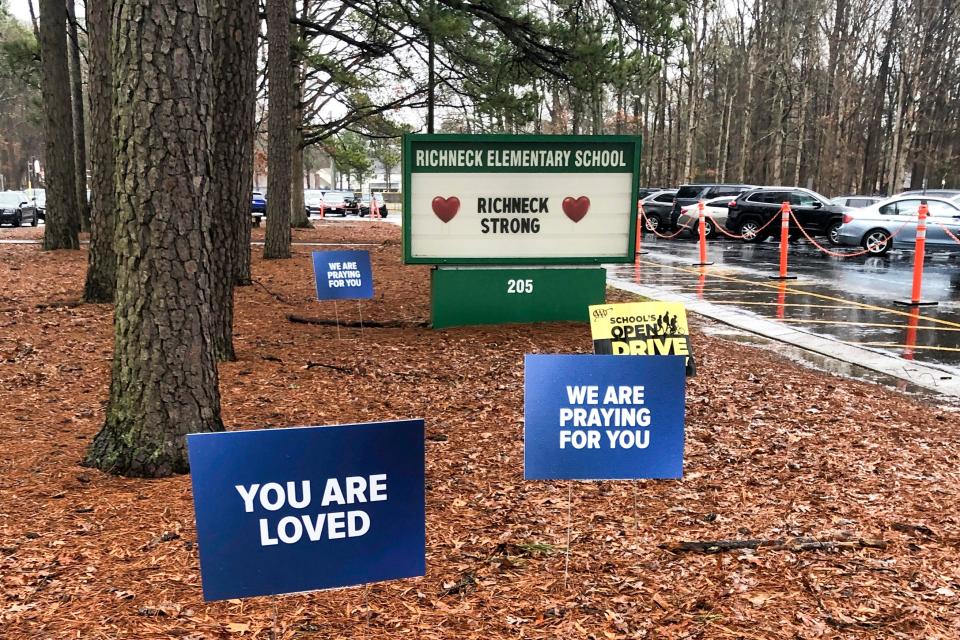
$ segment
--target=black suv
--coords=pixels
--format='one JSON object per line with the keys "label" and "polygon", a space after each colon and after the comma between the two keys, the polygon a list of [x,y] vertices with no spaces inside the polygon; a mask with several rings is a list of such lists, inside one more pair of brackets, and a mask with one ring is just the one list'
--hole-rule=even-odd
{"label": "black suv", "polygon": [[[826,236],[831,244],[839,244],[839,228],[842,223],[843,214],[852,209],[831,203],[826,197],[807,189],[799,188],[768,187],[744,192],[730,204],[726,227],[743,236],[745,242],[759,242],[780,233],[780,225],[770,220],[778,216],[783,202],[789,202],[796,220],[810,236]],[[800,231],[791,217],[790,226],[790,233],[792,237],[800,236]]]}
{"label": "black suv", "polygon": [[668,226],[672,230],[677,228],[677,222],[681,214],[682,208],[696,203],[701,200],[708,200],[722,196],[729,196],[734,197],[754,187],[750,185],[722,184],[705,184],[687,184],[680,187],[676,194],[671,212]]}

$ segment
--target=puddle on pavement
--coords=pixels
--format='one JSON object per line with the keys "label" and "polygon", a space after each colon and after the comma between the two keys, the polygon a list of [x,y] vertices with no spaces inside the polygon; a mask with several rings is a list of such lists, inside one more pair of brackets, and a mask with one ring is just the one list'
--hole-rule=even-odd
{"label": "puddle on pavement", "polygon": [[713,321],[698,315],[698,326],[706,335],[758,347],[784,356],[794,362],[819,371],[831,373],[847,378],[875,383],[911,396],[917,399],[929,401],[945,410],[960,412],[960,399],[938,394],[895,377],[886,375],[851,363],[839,361],[826,356]]}

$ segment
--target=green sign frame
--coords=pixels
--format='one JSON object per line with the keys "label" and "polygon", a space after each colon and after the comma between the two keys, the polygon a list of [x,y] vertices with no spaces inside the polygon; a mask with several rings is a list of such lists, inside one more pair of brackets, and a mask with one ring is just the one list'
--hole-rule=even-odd
{"label": "green sign frame", "polygon": [[[639,189],[639,168],[641,156],[642,140],[640,136],[618,135],[583,136],[579,135],[452,134],[408,134],[403,137],[403,255],[405,264],[464,265],[580,265],[614,263],[632,263],[635,259],[638,209],[636,195]],[[411,197],[412,175],[414,171],[414,146],[421,143],[441,145],[448,143],[479,148],[500,147],[504,149],[517,149],[526,146],[541,146],[545,143],[569,149],[586,149],[618,146],[623,149],[632,169],[630,213],[627,241],[621,254],[600,256],[502,257],[416,257],[412,255]],[[510,171],[518,173],[535,173],[541,169],[532,167],[513,167]],[[604,168],[582,169],[577,172],[587,173],[610,172]],[[458,168],[432,168],[433,173],[456,172]],[[499,170],[487,168],[487,172],[494,173]]]}

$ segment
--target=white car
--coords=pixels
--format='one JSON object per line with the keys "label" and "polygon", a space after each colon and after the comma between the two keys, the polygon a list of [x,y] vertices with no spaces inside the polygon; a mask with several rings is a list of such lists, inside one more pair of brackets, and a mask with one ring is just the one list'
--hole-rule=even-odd
{"label": "white car", "polygon": [[853,195],[849,196],[840,196],[831,199],[831,203],[850,208],[865,208],[881,202],[885,199],[884,198],[869,196],[860,196]]}
{"label": "white car", "polygon": [[[729,206],[730,202],[736,198],[728,195],[711,199],[704,202],[704,211],[705,219],[704,224],[705,234],[708,239],[713,238],[722,233],[715,228],[714,221],[725,229]],[[698,237],[699,212],[697,203],[682,208],[677,224],[688,228],[693,237]]]}
{"label": "white car", "polygon": [[922,201],[927,201],[929,213],[927,220],[926,247],[936,250],[960,251],[960,200],[916,195],[899,195],[869,207],[848,212],[843,218],[843,223],[839,230],[839,244],[862,247],[872,255],[883,255],[892,248],[914,248],[919,207]]}

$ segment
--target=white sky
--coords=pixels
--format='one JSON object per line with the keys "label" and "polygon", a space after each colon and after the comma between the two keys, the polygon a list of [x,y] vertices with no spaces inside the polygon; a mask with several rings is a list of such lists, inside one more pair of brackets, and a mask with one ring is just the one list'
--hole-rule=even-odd
{"label": "white sky", "polygon": [[[28,0],[7,0],[7,5],[11,14],[23,21],[29,23],[30,15],[28,5]],[[35,9],[37,5],[37,0],[33,0]]]}

